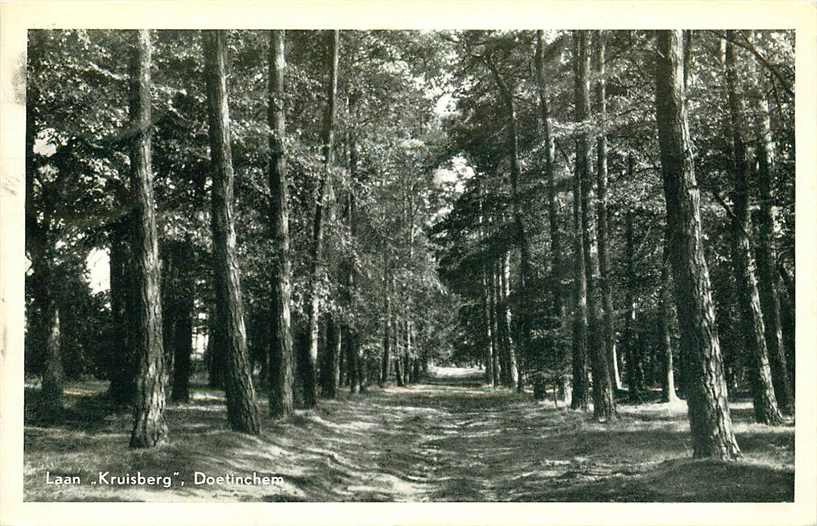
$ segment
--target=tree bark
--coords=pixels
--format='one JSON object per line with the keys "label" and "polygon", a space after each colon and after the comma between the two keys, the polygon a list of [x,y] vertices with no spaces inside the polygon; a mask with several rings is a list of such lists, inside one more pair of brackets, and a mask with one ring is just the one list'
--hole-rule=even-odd
{"label": "tree bark", "polygon": [[606,122],[607,122],[605,65],[606,55],[606,31],[594,31],[595,41],[593,60],[593,67],[596,80],[595,89],[596,109],[601,130],[596,139],[597,167],[596,177],[597,193],[597,232],[599,275],[599,288],[601,292],[602,322],[602,331],[607,360],[607,367],[614,391],[622,388],[616,361],[616,342],[614,320],[614,313],[608,251],[608,234],[607,191],[608,180]]}
{"label": "tree bark", "polygon": [[322,327],[323,345],[323,349],[319,355],[320,361],[319,376],[320,394],[322,398],[333,399],[337,397],[338,379],[338,372],[339,353],[342,347],[340,339],[340,332],[334,317],[326,315],[324,319]]}
{"label": "tree bark", "polygon": [[[572,408],[584,410],[589,409],[587,363],[588,341],[588,310],[587,263],[584,227],[587,217],[586,208],[583,201],[585,182],[589,173],[590,147],[586,131],[579,131],[576,140],[576,162],[573,188],[574,250],[574,280],[575,298],[573,348],[573,385]],[[581,126],[587,118],[589,111],[587,68],[586,35],[584,31],[575,31],[573,35],[574,47],[574,98],[576,110],[575,121]]]}
{"label": "tree bark", "polygon": [[500,307],[500,315],[499,319],[502,326],[503,345],[507,369],[508,387],[516,387],[520,392],[523,386],[521,385],[520,370],[514,347],[512,335],[512,314],[509,306],[510,286],[510,274],[509,253],[505,252],[500,259],[499,264],[499,285],[500,283],[499,296],[501,298]]}
{"label": "tree bark", "polygon": [[41,390],[43,406],[47,415],[55,417],[59,415],[63,408],[64,382],[65,377],[61,352],[61,337],[59,308],[54,301],[50,301],[43,321],[47,322],[48,333],[45,347],[46,351],[45,362],[45,367],[42,378],[42,386]]}
{"label": "tree bark", "polygon": [[130,439],[130,447],[137,448],[154,447],[166,439],[168,431],[164,415],[165,401],[160,279],[161,281],[151,159],[151,44],[149,30],[132,31],[131,57],[129,70],[130,84],[129,111],[130,124],[133,132],[130,155],[130,182],[134,219],[131,255],[135,305],[133,307],[135,326],[133,346],[138,364],[136,382],[133,426]]}
{"label": "tree bark", "polygon": [[506,322],[502,283],[500,258],[496,258],[493,263],[492,285],[495,300],[494,307],[494,314],[496,322],[496,336],[499,356],[498,360],[500,368],[500,373],[499,378],[501,385],[508,387],[512,387],[511,371],[509,361],[509,334],[506,333],[508,326]]}
{"label": "tree bark", "polygon": [[384,332],[383,339],[383,349],[381,363],[380,386],[384,386],[388,381],[391,349],[392,316],[391,293],[391,270],[388,257],[387,255],[384,259],[384,311],[383,328]]}
{"label": "tree bark", "polygon": [[[734,46],[727,37],[726,49],[726,76],[734,161],[733,262],[737,295],[743,328],[744,341],[751,354],[752,363],[751,370],[753,399],[756,422],[775,425],[782,423],[772,382],[765,336],[765,327],[760,305],[754,262],[751,252],[749,233],[750,229],[748,174],[746,145],[744,137],[745,124],[743,102],[739,94]],[[728,30],[728,37],[734,33]]]}
{"label": "tree bark", "polygon": [[412,348],[413,340],[411,323],[407,315],[407,318],[404,322],[404,332],[405,342],[403,360],[402,368],[404,385],[405,383],[407,385],[411,383],[410,372],[410,360],[412,353]]}
{"label": "tree bark", "polygon": [[225,357],[224,353],[225,345],[223,338],[223,331],[217,320],[215,304],[211,304],[208,309],[207,318],[207,332],[208,336],[207,347],[205,352],[208,371],[208,386],[214,388],[224,388]]}
{"label": "tree bark", "polygon": [[[586,298],[588,330],[592,376],[592,390],[595,418],[605,421],[615,418],[615,401],[613,397],[608,367],[608,354],[599,321],[599,310],[596,298],[596,286],[594,272],[596,264],[592,248],[593,235],[592,216],[593,207],[592,184],[590,173],[590,133],[581,129],[577,150],[577,175],[580,180],[580,211],[582,247],[586,286]],[[590,117],[590,82],[588,77],[591,59],[587,31],[579,31],[577,35],[576,78],[576,121],[584,125]]]}
{"label": "tree bark", "polygon": [[672,264],[675,298],[680,328],[682,352],[686,358],[689,375],[688,398],[688,412],[693,440],[693,456],[698,457],[712,457],[725,460],[737,459],[741,454],[733,432],[714,313],[708,269],[705,259],[701,228],[699,191],[695,177],[683,87],[682,36],[681,31],[658,31],[655,75],[656,91],[656,112],[669,236],[670,259]]}
{"label": "tree bark", "polygon": [[[486,265],[484,261],[481,264],[481,280],[482,320],[485,331],[484,335],[485,339],[483,343],[484,346],[483,359],[485,363],[485,382],[495,386],[493,365],[495,349],[494,348],[494,339],[490,300],[490,293],[488,289],[488,282]],[[479,238],[481,243],[484,242],[486,234],[485,216],[483,205],[483,193],[481,181],[478,181],[479,203]]]}
{"label": "tree bark", "polygon": [[316,387],[316,368],[318,345],[318,326],[320,314],[320,299],[317,293],[317,287],[322,271],[323,242],[324,232],[323,215],[333,183],[331,175],[334,161],[334,126],[336,107],[338,64],[339,30],[328,31],[328,61],[329,77],[326,86],[326,107],[324,115],[322,135],[323,147],[323,169],[318,186],[318,192],[314,215],[310,267],[310,277],[312,281],[308,295],[308,314],[307,343],[304,348],[306,353],[299,361],[299,373],[303,387],[304,404],[306,408],[316,408],[318,401]]}
{"label": "tree bark", "polygon": [[521,359],[526,359],[530,356],[529,347],[531,336],[531,330],[528,310],[532,307],[529,298],[530,260],[530,249],[527,229],[521,203],[520,189],[521,167],[519,158],[518,125],[514,97],[514,89],[501,75],[490,58],[486,61],[493,75],[506,109],[509,154],[510,160],[510,174],[512,211],[516,237],[515,241],[520,250],[520,260],[518,281],[519,301],[519,335],[517,345]]}
{"label": "tree bark", "polygon": [[796,320],[796,293],[795,278],[786,268],[782,260],[778,260],[777,271],[779,273],[785,294],[785,298],[781,298],[781,316],[782,326],[784,327],[783,338],[787,360],[789,378],[794,382],[796,370],[796,352],[795,344],[796,328],[795,324]]}
{"label": "tree bark", "polygon": [[132,309],[127,308],[130,303],[133,287],[131,283],[130,261],[131,213],[129,213],[113,224],[110,235],[110,277],[111,319],[114,335],[114,347],[110,365],[110,383],[108,393],[112,401],[117,404],[130,404],[134,402],[136,370],[132,331]]}
{"label": "tree bark", "polygon": [[775,198],[772,182],[775,163],[775,147],[771,127],[771,120],[768,101],[765,95],[761,95],[757,120],[754,127],[757,131],[757,143],[756,150],[759,197],[759,209],[758,242],[756,247],[758,274],[758,284],[765,328],[765,336],[775,394],[780,408],[786,413],[792,414],[794,409],[794,395],[788,371],[781,318],[781,307],[778,286],[779,280],[776,268],[777,255],[774,242],[775,222],[774,204]]}
{"label": "tree bark", "polygon": [[289,226],[289,210],[286,139],[285,79],[286,75],[285,30],[271,30],[269,34],[268,66],[269,70],[268,121],[270,129],[269,144],[270,148],[269,183],[271,196],[270,209],[270,220],[276,256],[273,262],[272,283],[272,337],[270,342],[269,401],[270,415],[274,418],[285,418],[292,414],[294,405],[293,398],[294,382],[292,324],[290,308],[291,302],[291,272]]}
{"label": "tree bark", "polygon": [[[354,133],[350,133],[349,140],[349,169],[350,187],[346,197],[344,212],[344,219],[349,229],[349,236],[353,241],[357,236],[355,185],[357,181],[358,152],[356,138]],[[357,370],[356,375],[358,382],[356,386],[359,392],[366,392],[368,381],[365,359],[360,348],[356,325],[351,321],[346,324],[347,341]],[[343,262],[342,268],[346,276],[345,301],[350,312],[357,312],[356,299],[357,273],[354,252]],[[356,95],[350,98],[350,112],[356,104]]]}
{"label": "tree bark", "polygon": [[[548,285],[550,297],[549,322],[547,326],[550,333],[546,340],[546,351],[550,356],[550,366],[556,369],[562,369],[565,352],[559,342],[558,333],[561,327],[560,321],[563,316],[563,305],[561,280],[563,271],[561,234],[559,229],[558,200],[555,184],[554,163],[555,142],[553,137],[547,93],[545,82],[543,30],[538,30],[537,35],[537,45],[535,57],[537,82],[544,148],[545,178],[550,239],[550,262]],[[535,387],[534,395],[544,398],[544,392],[538,394]],[[539,378],[540,385],[544,383],[544,378]]]}
{"label": "tree bark", "polygon": [[213,175],[212,190],[211,225],[213,236],[216,312],[217,323],[223,330],[222,340],[225,345],[225,388],[228,422],[234,431],[256,434],[260,433],[260,421],[256,404],[256,397],[247,355],[246,334],[237,255],[233,205],[233,176],[230,123],[225,66],[225,33],[221,31],[203,31],[211,158]]}
{"label": "tree bark", "polygon": [[482,307],[483,321],[485,329],[485,350],[484,354],[485,366],[485,379],[486,383],[496,386],[496,381],[493,364],[495,360],[495,356],[493,327],[493,316],[491,312],[491,306],[488,277],[483,263],[482,278]]}
{"label": "tree bark", "polygon": [[[644,374],[639,336],[637,325],[638,312],[637,301],[634,294],[638,278],[635,265],[635,251],[633,217],[633,208],[628,208],[625,219],[625,230],[626,246],[625,250],[626,264],[625,274],[626,278],[626,286],[625,301],[627,312],[624,334],[624,346],[627,358],[626,362],[628,393],[628,397],[631,402],[636,403],[643,401],[644,381]],[[633,172],[633,159],[631,154],[628,158],[628,171],[630,180],[632,180]]]}
{"label": "tree bark", "polygon": [[400,341],[401,329],[401,324],[399,320],[399,316],[396,315],[396,318],[394,322],[394,363],[395,377],[398,387],[403,387],[405,384],[402,372],[401,359],[402,353]]}
{"label": "tree bark", "polygon": [[171,399],[176,402],[190,402],[189,383],[192,371],[193,331],[193,322],[195,302],[195,278],[190,260],[192,248],[191,239],[188,234],[183,245],[186,253],[175,253],[179,272],[179,281],[177,289],[179,293],[174,330],[174,362]]}
{"label": "tree bark", "polygon": [[363,379],[361,373],[360,357],[357,351],[354,336],[348,326],[344,326],[341,331],[344,341],[344,345],[346,352],[349,374],[349,389],[352,394],[363,392]]}
{"label": "tree bark", "polygon": [[[34,182],[38,168],[34,150],[36,139],[39,102],[39,92],[36,83],[31,82],[26,84],[27,92],[25,142],[26,193],[25,200],[25,245],[33,271],[31,278],[33,296],[32,311],[27,313],[29,330],[39,336],[39,344],[45,348],[43,359],[42,393],[43,410],[50,417],[59,418],[63,408],[63,368],[60,348],[59,313],[56,301],[56,285],[53,278],[53,253],[55,246],[49,217],[52,206],[48,192],[43,189],[40,196],[43,205],[41,210],[35,209]],[[27,52],[29,64],[41,60],[43,49],[39,42],[38,32],[34,31],[28,34],[29,39]]]}
{"label": "tree bark", "polygon": [[177,249],[173,241],[166,240],[160,242],[161,282],[162,320],[163,334],[162,334],[164,357],[164,380],[166,392],[172,388],[171,384],[175,362],[175,330],[177,319],[177,306],[179,294],[177,287],[179,279],[177,261],[174,253]]}
{"label": "tree bark", "polygon": [[672,307],[671,302],[672,294],[669,267],[669,255],[668,248],[665,241],[663,264],[661,274],[661,286],[659,328],[659,350],[661,357],[662,373],[661,377],[662,397],[662,402],[675,403],[678,399],[675,389],[672,342]]}

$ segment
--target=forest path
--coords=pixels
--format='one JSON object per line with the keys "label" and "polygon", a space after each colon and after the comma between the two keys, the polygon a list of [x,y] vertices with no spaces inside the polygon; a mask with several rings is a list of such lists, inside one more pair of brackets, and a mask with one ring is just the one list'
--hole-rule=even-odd
{"label": "forest path", "polygon": [[[620,405],[618,422],[598,425],[589,415],[529,399],[530,395],[482,385],[478,369],[433,369],[429,378],[408,387],[371,387],[367,394],[349,395],[345,389],[338,400],[322,400],[318,411],[301,411],[283,424],[266,417],[266,401],[261,402],[263,429],[261,436],[243,435],[226,430],[223,393],[198,386],[193,403],[167,407],[170,442],[152,450],[128,450],[129,412],[115,411],[99,396],[106,386],[103,382],[87,382],[70,387],[67,392],[69,409],[66,419],[58,424],[38,422],[28,413],[25,434],[25,488],[26,500],[281,501],[783,501],[793,497],[793,426],[774,428],[750,423],[752,406],[746,402],[732,404],[737,436],[747,460],[731,464],[692,460],[685,404]],[[181,473],[172,487],[90,485],[99,471],[151,475]],[[194,484],[194,473],[250,475],[254,472],[279,475],[284,483],[276,485]],[[45,474],[80,474],[82,485],[57,487],[45,485]]]}

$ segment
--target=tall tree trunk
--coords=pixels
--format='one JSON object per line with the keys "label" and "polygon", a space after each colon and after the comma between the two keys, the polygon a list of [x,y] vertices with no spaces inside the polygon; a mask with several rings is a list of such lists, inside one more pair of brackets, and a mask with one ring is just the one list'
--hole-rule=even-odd
{"label": "tall tree trunk", "polygon": [[271,317],[269,309],[256,305],[252,305],[250,309],[252,313],[249,315],[250,323],[248,330],[248,346],[252,372],[259,368],[258,381],[260,385],[268,385],[269,379],[269,357],[270,341],[269,328]]}
{"label": "tall tree trunk", "polygon": [[496,323],[496,331],[497,347],[499,355],[498,359],[500,370],[499,380],[502,385],[507,387],[512,386],[512,382],[510,374],[508,347],[509,335],[505,333],[508,327],[506,323],[501,272],[500,259],[496,258],[493,263],[492,286],[495,300],[494,307],[494,312]]}
{"label": "tall tree trunk", "polygon": [[208,309],[207,318],[207,329],[208,339],[205,353],[208,370],[208,386],[214,388],[224,388],[225,357],[225,344],[223,338],[224,332],[218,322],[216,314],[216,309],[215,304],[211,304]]}
{"label": "tall tree trunk", "polygon": [[796,293],[795,280],[792,274],[789,273],[781,259],[777,266],[777,272],[779,273],[785,294],[785,298],[781,298],[781,316],[782,326],[784,327],[783,338],[786,354],[789,378],[794,382],[796,369],[795,337],[796,328],[795,324],[796,320]]}
{"label": "tall tree trunk", "polygon": [[489,309],[489,317],[491,344],[493,350],[492,357],[492,368],[493,376],[492,383],[494,387],[498,386],[502,383],[503,373],[501,363],[502,351],[501,349],[497,311],[497,304],[498,300],[496,292],[496,274],[493,263],[487,271],[486,284],[488,289],[489,299],[488,305]]}
{"label": "tall tree trunk", "polygon": [[383,328],[384,332],[383,339],[383,348],[381,364],[380,385],[383,386],[388,382],[392,332],[392,316],[391,293],[391,270],[388,257],[387,255],[384,259],[384,309]]}
{"label": "tall tree trunk", "polygon": [[[302,318],[297,321],[293,320],[293,339],[295,364],[295,371],[302,371],[304,368],[303,360],[308,354],[308,348],[307,327]],[[303,396],[304,392],[303,383],[303,376],[299,373],[294,375],[293,386],[293,407],[304,408],[304,403]]]}
{"label": "tall tree trunk", "polygon": [[781,318],[781,307],[778,286],[779,280],[776,268],[777,255],[774,242],[775,220],[774,208],[775,196],[772,188],[772,184],[775,162],[775,147],[771,127],[771,120],[768,101],[765,95],[760,98],[758,117],[755,126],[757,133],[757,144],[756,149],[759,196],[759,232],[756,250],[758,273],[758,284],[765,328],[765,336],[775,394],[780,408],[789,415],[794,411],[794,395],[788,371]]}
{"label": "tall tree trunk", "polygon": [[508,370],[509,387],[515,387],[520,391],[522,390],[520,369],[514,347],[512,336],[512,316],[509,304],[510,288],[510,271],[509,252],[505,252],[500,259],[500,271],[499,276],[500,280],[501,314],[500,321],[503,325],[502,333],[504,338],[504,345]]}
{"label": "tall tree trunk", "polygon": [[[589,174],[590,147],[586,131],[578,133],[576,140],[576,162],[573,189],[574,257],[574,279],[575,297],[573,343],[573,383],[572,408],[584,410],[589,409],[587,363],[588,341],[588,296],[586,267],[588,259],[585,255],[584,230],[585,208],[582,203],[584,183]],[[575,121],[581,124],[588,116],[589,111],[587,69],[586,36],[584,31],[575,31],[573,35],[574,45],[574,73],[575,77],[574,94],[576,108]]]}
{"label": "tall tree trunk", "polygon": [[388,380],[390,357],[391,333],[390,335],[391,330],[390,305],[387,305],[388,308],[384,322],[383,352],[381,358],[380,386],[384,387]]}
{"label": "tall tree trunk", "polygon": [[485,379],[486,383],[496,386],[494,370],[493,366],[495,359],[494,339],[493,328],[489,287],[487,273],[483,263],[482,278],[482,309],[483,321],[485,329],[485,350],[484,354],[485,366]]}
{"label": "tall tree trunk", "polygon": [[[596,285],[594,275],[596,264],[592,249],[593,237],[592,213],[593,207],[590,150],[590,133],[582,129],[578,143],[576,163],[577,167],[577,175],[580,180],[580,192],[582,252],[585,272],[588,331],[588,342],[591,362],[594,409],[594,417],[600,420],[607,420],[615,418],[615,402],[613,397],[608,367],[608,354],[599,321],[599,310],[596,297]],[[589,75],[591,57],[588,31],[579,31],[576,35],[577,42],[576,71],[576,122],[585,123],[590,117],[590,86]]]}
{"label": "tall tree trunk", "polygon": [[192,244],[190,236],[188,235],[183,246],[186,252],[175,254],[179,271],[179,281],[177,289],[179,293],[174,330],[174,362],[171,399],[176,402],[188,402],[190,398],[189,385],[192,369],[193,335],[193,321],[195,305],[195,277],[191,263],[191,256]]}
{"label": "tall tree trunk", "polygon": [[133,345],[138,362],[134,411],[134,421],[129,446],[137,448],[153,447],[165,440],[168,432],[164,415],[165,401],[160,279],[161,281],[153,190],[153,177],[151,161],[151,44],[149,30],[132,31],[131,57],[129,70],[130,82],[129,115],[131,128],[134,133],[130,154],[130,182],[134,219],[131,255],[133,277],[135,328]]}
{"label": "tall tree trunk", "polygon": [[708,269],[705,259],[701,228],[699,191],[695,177],[682,80],[682,35],[680,31],[658,31],[655,75],[656,87],[656,112],[669,236],[670,259],[672,264],[675,298],[681,336],[681,350],[685,357],[689,373],[688,400],[688,412],[693,440],[693,456],[698,457],[713,457],[726,460],[739,458],[740,451],[733,432],[717,332]]}
{"label": "tall tree trunk", "polygon": [[189,383],[192,372],[193,330],[193,296],[184,298],[176,322],[174,334],[175,367],[174,365],[171,399],[176,402],[189,402],[190,398]]}
{"label": "tall tree trunk", "polygon": [[331,336],[331,342],[333,343],[334,353],[334,381],[336,388],[336,390],[342,386],[343,357],[341,335],[339,331],[338,326],[333,319],[334,332]]}
{"label": "tall tree trunk", "polygon": [[664,255],[661,276],[661,286],[659,328],[659,350],[662,357],[661,361],[662,371],[661,377],[662,401],[672,403],[678,400],[675,389],[672,343],[672,309],[671,300],[672,294],[669,267],[669,253],[665,240]]}
{"label": "tall tree trunk", "polygon": [[65,375],[62,361],[61,346],[60,318],[58,305],[53,300],[48,303],[48,307],[43,320],[47,323],[47,339],[45,343],[45,361],[41,389],[43,406],[47,415],[54,417],[59,416],[63,408],[64,382]]}
{"label": "tall tree trunk", "polygon": [[341,349],[341,333],[340,328],[335,320],[333,316],[326,316],[326,342],[321,360],[320,380],[322,397],[331,399],[337,397],[339,373],[338,367]]}
{"label": "tall tree trunk", "polygon": [[163,334],[162,334],[164,357],[164,380],[166,392],[170,391],[175,359],[175,330],[177,319],[177,299],[179,295],[177,288],[179,277],[178,273],[177,260],[175,256],[176,247],[174,241],[162,241],[160,245],[162,309]]}
{"label": "tall tree trunk", "polygon": [[338,377],[337,387],[339,388],[348,385],[348,359],[344,351],[341,332],[339,326],[336,324],[334,325],[335,331],[334,337],[337,338],[336,348],[338,353],[337,361],[338,365],[337,377]]}
{"label": "tall tree trunk", "polygon": [[352,343],[356,358],[357,374],[360,382],[359,391],[361,393],[366,393],[368,389],[369,376],[368,365],[359,343],[359,336],[356,331],[350,328],[349,335],[352,340],[351,345]]}
{"label": "tall tree trunk", "polygon": [[324,115],[322,135],[323,147],[323,169],[318,186],[318,192],[314,215],[310,267],[310,277],[312,281],[308,295],[308,320],[306,353],[298,362],[302,365],[299,369],[304,392],[304,407],[311,408],[317,407],[316,374],[316,366],[318,346],[318,326],[320,314],[320,300],[316,288],[321,275],[324,231],[323,218],[324,210],[328,203],[333,183],[331,175],[334,159],[334,127],[336,104],[338,65],[339,31],[335,30],[328,32],[328,62],[329,76],[326,88],[326,107]]}
{"label": "tall tree trunk", "polygon": [[[628,395],[630,401],[636,403],[643,401],[644,381],[644,374],[637,322],[638,312],[637,301],[634,293],[638,278],[635,263],[635,251],[633,217],[633,209],[628,207],[625,218],[626,258],[626,267],[625,271],[626,283],[625,303],[627,311],[624,334],[624,346],[626,354],[626,360]],[[633,173],[633,158],[631,154],[628,158],[628,172],[631,181]]]}
{"label": "tall tree trunk", "polygon": [[[357,234],[356,221],[356,209],[355,186],[357,179],[358,152],[356,138],[354,133],[350,133],[349,140],[349,169],[350,187],[346,197],[344,209],[344,220],[348,226],[350,239],[354,240]],[[365,359],[362,353],[356,328],[351,321],[346,326],[347,337],[351,355],[354,359],[354,363],[357,370],[356,376],[358,380],[357,390],[364,393],[367,389],[368,378]],[[343,263],[342,268],[346,276],[345,300],[350,312],[356,312],[356,292],[357,272],[353,252]],[[351,95],[349,103],[350,111],[354,111],[357,97]]]}
{"label": "tall tree trunk", "polygon": [[[41,198],[46,203],[42,210],[37,210],[34,205],[34,180],[38,168],[34,151],[36,139],[39,102],[39,90],[36,83],[27,83],[25,143],[26,194],[25,205],[25,243],[32,269],[33,310],[27,313],[30,332],[39,334],[39,344],[44,346],[42,388],[43,411],[50,417],[60,417],[63,407],[63,369],[60,344],[59,314],[56,297],[57,284],[53,277],[53,254],[55,247],[49,217],[49,209],[54,208],[47,190],[41,190]],[[40,60],[43,52],[39,42],[38,32],[29,32],[28,53],[29,63]]]}
{"label": "tall tree trunk", "polygon": [[[492,327],[492,316],[490,312],[491,307],[490,302],[490,294],[488,289],[487,272],[484,260],[481,265],[481,282],[482,320],[485,331],[484,335],[485,339],[483,343],[484,348],[483,355],[483,359],[485,363],[485,383],[495,385],[493,365],[494,357],[494,337]],[[485,215],[483,206],[483,195],[482,182],[478,180],[479,204],[479,235],[480,243],[483,243],[486,235]]]}
{"label": "tall tree trunk", "polygon": [[501,75],[490,58],[487,62],[499,90],[506,109],[509,154],[510,162],[511,204],[516,237],[515,241],[520,250],[519,281],[518,285],[519,297],[519,329],[518,346],[521,359],[527,359],[530,355],[529,351],[531,336],[531,330],[528,310],[532,308],[529,297],[530,261],[530,249],[528,235],[520,197],[521,193],[520,187],[521,171],[519,156],[518,133],[518,125],[514,97],[514,88]]}
{"label": "tall tree trunk", "polygon": [[766,344],[765,329],[754,268],[754,262],[751,252],[749,232],[750,228],[748,174],[746,145],[744,137],[745,123],[742,97],[738,93],[738,85],[734,44],[730,40],[734,33],[728,30],[726,48],[726,76],[734,161],[733,260],[737,297],[743,327],[744,341],[751,354],[752,363],[751,367],[752,387],[755,417],[757,422],[772,425],[780,424],[783,420],[778,409],[772,381]]}
{"label": "tall tree trunk", "polygon": [[268,66],[269,70],[268,121],[271,133],[269,139],[270,152],[269,181],[271,195],[270,210],[270,219],[276,255],[273,262],[272,291],[272,335],[269,352],[270,356],[269,389],[268,393],[270,414],[273,418],[285,418],[293,412],[293,392],[294,384],[292,326],[290,307],[291,303],[291,265],[290,258],[288,181],[286,161],[286,136],[285,79],[286,75],[285,30],[271,30],[269,34]]}
{"label": "tall tree trunk", "polygon": [[398,387],[402,387],[405,385],[402,373],[401,360],[402,352],[400,341],[401,331],[401,324],[399,320],[399,315],[395,315],[394,325],[393,323],[394,331],[394,361],[395,377]]}
{"label": "tall tree trunk", "polygon": [[[558,206],[554,170],[554,155],[555,143],[553,138],[547,93],[545,85],[543,30],[538,30],[535,58],[539,104],[541,116],[544,148],[544,177],[547,190],[548,216],[550,239],[550,264],[548,280],[548,289],[550,300],[548,314],[549,320],[547,327],[549,334],[546,339],[545,351],[549,356],[550,366],[556,369],[561,369],[564,358],[564,351],[558,343],[558,334],[563,307],[561,284],[562,275],[561,244],[561,234],[559,229]],[[544,392],[539,392],[534,386],[534,396],[538,399],[544,399]],[[543,388],[545,378],[540,378],[538,385]],[[540,360],[540,368],[545,366],[545,360]]]}
{"label": "tall tree trunk", "polygon": [[403,361],[402,370],[403,372],[404,384],[411,384],[410,371],[410,359],[412,355],[413,335],[411,322],[407,315],[405,322],[404,321],[405,327],[404,333],[405,339],[405,343]]}
{"label": "tall tree trunk", "polygon": [[135,395],[136,366],[132,339],[132,309],[127,308],[131,301],[130,295],[133,289],[131,282],[130,261],[131,213],[127,213],[113,225],[111,230],[110,267],[111,318],[114,334],[113,356],[111,357],[110,382],[108,393],[112,401],[118,404],[129,404],[133,402]]}
{"label": "tall tree trunk", "polygon": [[260,423],[246,346],[246,335],[237,256],[233,206],[233,172],[231,150],[231,136],[225,66],[225,31],[204,31],[202,35],[205,58],[205,71],[207,90],[209,130],[213,179],[212,183],[211,224],[213,238],[216,310],[217,323],[223,330],[222,340],[225,345],[225,388],[228,420],[232,430],[253,434],[260,433]]}
{"label": "tall tree trunk", "polygon": [[347,359],[349,386],[349,390],[352,394],[361,392],[362,379],[360,376],[360,367],[358,363],[358,356],[355,347],[355,343],[348,326],[344,325],[341,330],[341,332],[344,344],[343,345]]}
{"label": "tall tree trunk", "polygon": [[596,177],[597,193],[597,232],[599,275],[599,285],[602,301],[602,330],[604,346],[606,350],[607,366],[613,389],[618,391],[622,386],[616,362],[616,342],[614,322],[614,310],[612,298],[612,286],[609,266],[608,241],[607,187],[608,181],[606,124],[607,120],[605,64],[606,56],[606,31],[596,31],[593,59],[593,68],[596,79],[595,89],[596,109],[601,126],[601,130],[596,139],[597,167]]}

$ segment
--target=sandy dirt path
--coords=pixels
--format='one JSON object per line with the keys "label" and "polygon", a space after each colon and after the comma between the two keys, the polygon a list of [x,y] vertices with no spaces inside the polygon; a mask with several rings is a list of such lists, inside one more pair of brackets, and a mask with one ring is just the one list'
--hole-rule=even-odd
{"label": "sandy dirt path", "polygon": [[[265,501],[785,501],[793,497],[793,427],[770,428],[749,423],[752,409],[746,402],[732,405],[739,439],[747,460],[734,464],[692,461],[685,405],[650,404],[620,407],[620,421],[606,425],[593,422],[589,415],[532,401],[529,396],[481,385],[479,370],[437,368],[423,383],[407,387],[372,387],[368,395],[343,395],[340,400],[322,401],[318,412],[300,412],[285,424],[264,418],[262,435],[255,437],[229,432],[225,427],[224,401],[216,391],[198,390],[193,404],[168,408],[171,442],[151,451],[128,450],[129,414],[113,411],[98,395],[102,385],[83,385],[68,390],[69,414],[62,424],[46,424],[29,417],[25,433],[25,488],[27,500]],[[170,488],[129,485],[91,484],[100,473],[159,475],[177,473]],[[194,484],[194,473],[248,475],[254,472],[282,477],[283,482],[270,485]],[[46,485],[45,475],[79,475],[82,484],[62,486]]]}

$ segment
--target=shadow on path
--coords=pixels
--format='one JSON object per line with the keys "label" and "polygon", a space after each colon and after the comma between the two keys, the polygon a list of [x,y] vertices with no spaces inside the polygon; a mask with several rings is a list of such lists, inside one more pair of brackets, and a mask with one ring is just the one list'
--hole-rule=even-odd
{"label": "shadow on path", "polygon": [[[226,431],[223,400],[217,391],[199,392],[191,404],[168,407],[167,416],[172,435],[168,444],[151,450],[135,451],[127,449],[130,416],[97,408],[104,417],[87,416],[89,424],[47,427],[26,423],[26,500],[135,500],[158,501],[203,500],[242,501],[666,501],[731,502],[792,501],[793,495],[793,427],[768,428],[737,418],[738,439],[747,459],[736,464],[692,460],[685,404],[648,404],[620,407],[621,419],[611,424],[597,424],[586,414],[532,401],[529,396],[482,385],[480,371],[469,369],[436,369],[422,383],[406,387],[371,388],[367,395],[341,394],[340,400],[322,400],[318,411],[302,411],[284,423],[268,419],[266,403],[262,401],[263,433],[256,437]],[[68,486],[55,491],[43,483],[46,469],[92,478],[98,470],[115,472],[178,473],[187,484],[169,488]],[[212,475],[264,473],[283,477],[283,483],[272,486],[191,484],[195,470]],[[72,410],[78,413],[95,411],[79,394],[71,398]]]}

